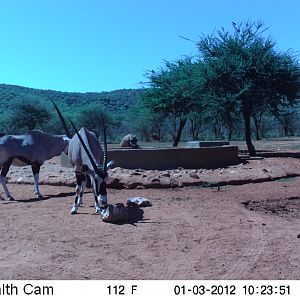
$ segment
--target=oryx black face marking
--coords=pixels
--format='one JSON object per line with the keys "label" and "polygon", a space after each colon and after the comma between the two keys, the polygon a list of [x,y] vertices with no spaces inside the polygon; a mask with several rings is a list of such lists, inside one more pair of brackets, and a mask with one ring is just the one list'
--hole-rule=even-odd
{"label": "oryx black face marking", "polygon": [[107,194],[106,187],[106,183],[104,182],[103,181],[100,185],[99,190],[99,194],[102,195],[106,196]]}
{"label": "oryx black face marking", "polygon": [[94,187],[93,185],[95,197],[95,205],[99,205],[101,207],[106,207],[107,205],[107,192],[106,187],[107,189],[107,184],[106,182],[108,178],[108,176],[107,172],[101,171],[99,173],[95,175],[94,182]]}
{"label": "oryx black face marking", "polygon": [[106,188],[107,186],[106,181],[108,177],[108,176],[107,172],[102,172],[99,176],[101,180],[101,182],[99,184],[99,189],[98,194],[101,195],[106,196],[107,194]]}

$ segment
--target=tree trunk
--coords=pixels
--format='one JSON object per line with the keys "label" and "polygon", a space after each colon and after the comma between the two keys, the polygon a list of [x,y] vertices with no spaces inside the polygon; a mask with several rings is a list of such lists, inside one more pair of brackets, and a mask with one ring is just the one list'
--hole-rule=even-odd
{"label": "tree trunk", "polygon": [[291,136],[292,128],[292,122],[291,115],[288,115],[284,116],[283,122],[284,136]]}
{"label": "tree trunk", "polygon": [[289,129],[288,125],[284,125],[283,127],[284,131],[284,135],[285,137],[289,136]]}
{"label": "tree trunk", "polygon": [[256,127],[255,132],[256,140],[261,140],[260,133],[259,135],[259,131]]}
{"label": "tree trunk", "polygon": [[260,133],[261,118],[257,118],[256,116],[253,116],[253,119],[255,127],[255,132],[256,140],[261,140]]}
{"label": "tree trunk", "polygon": [[251,134],[250,119],[251,113],[250,109],[246,109],[243,114],[244,118],[245,128],[245,138],[248,149],[249,155],[252,156],[256,156],[256,152],[255,148],[252,143],[251,140]]}
{"label": "tree trunk", "polygon": [[232,124],[229,124],[228,127],[228,141],[231,141],[232,137],[233,128],[231,127],[233,127]]}
{"label": "tree trunk", "polygon": [[255,127],[255,132],[256,140],[260,140],[261,139],[260,134],[260,124],[256,118],[253,118]]}
{"label": "tree trunk", "polygon": [[161,128],[159,127],[157,131],[158,139],[159,143],[161,140]]}
{"label": "tree trunk", "polygon": [[199,139],[199,135],[201,126],[201,122],[200,119],[195,117],[196,118],[191,117],[189,118],[190,124],[190,133],[192,137],[192,140],[195,141]]}
{"label": "tree trunk", "polygon": [[182,133],[182,131],[186,123],[187,119],[185,118],[181,119],[180,118],[179,127],[177,131],[176,137],[174,139],[173,143],[173,147],[177,147],[181,137]]}
{"label": "tree trunk", "polygon": [[192,140],[195,141],[195,133],[196,131],[194,121],[191,117],[190,120],[190,132],[192,136]]}
{"label": "tree trunk", "polygon": [[191,121],[191,125],[190,132],[191,130],[192,140],[194,141],[198,139],[198,134],[197,130],[196,125],[193,121]]}

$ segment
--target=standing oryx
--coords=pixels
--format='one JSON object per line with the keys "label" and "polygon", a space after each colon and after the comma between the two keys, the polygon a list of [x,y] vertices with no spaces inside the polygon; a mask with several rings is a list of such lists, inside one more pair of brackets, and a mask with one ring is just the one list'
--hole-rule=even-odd
{"label": "standing oryx", "polygon": [[[104,150],[103,152],[99,142],[95,134],[83,127],[78,131],[72,121],[70,120],[73,127],[76,133],[69,143],[68,152],[68,156],[71,163],[75,168],[76,180],[76,195],[74,204],[71,210],[71,214],[76,214],[79,206],[81,204],[84,190],[86,186],[86,179],[88,175],[92,184],[95,200],[95,208],[97,213],[100,213],[102,208],[107,206],[107,194],[106,187],[108,176],[107,172],[108,168],[112,166],[113,162],[107,163],[107,144],[105,127],[103,122]],[[64,127],[66,130],[66,124],[64,119],[57,106],[53,103]],[[101,164],[102,156],[103,158],[103,163]]]}
{"label": "standing oryx", "polygon": [[34,177],[34,192],[37,197],[41,198],[42,196],[39,190],[38,182],[39,178],[39,171],[42,164],[47,160],[60,154],[64,151],[67,151],[67,147],[69,138],[64,135],[51,135],[38,130],[32,130],[27,133],[20,135],[0,135],[0,168],[1,172],[0,177],[0,181],[9,200],[14,200],[7,187],[6,182],[6,176],[10,168],[11,164],[18,166],[31,165],[32,170]]}

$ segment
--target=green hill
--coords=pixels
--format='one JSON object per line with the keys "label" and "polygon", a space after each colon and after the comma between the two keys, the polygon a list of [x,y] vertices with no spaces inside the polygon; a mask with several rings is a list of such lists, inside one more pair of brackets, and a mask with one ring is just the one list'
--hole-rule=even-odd
{"label": "green hill", "polygon": [[64,112],[75,112],[87,105],[94,104],[98,104],[104,107],[112,114],[122,114],[125,112],[137,102],[142,91],[142,89],[125,89],[108,92],[90,92],[86,93],[64,92],[49,90],[36,89],[13,85],[0,84],[0,114],[4,114],[11,104],[12,104],[16,101],[34,99],[51,105],[49,100],[52,99],[61,107]]}

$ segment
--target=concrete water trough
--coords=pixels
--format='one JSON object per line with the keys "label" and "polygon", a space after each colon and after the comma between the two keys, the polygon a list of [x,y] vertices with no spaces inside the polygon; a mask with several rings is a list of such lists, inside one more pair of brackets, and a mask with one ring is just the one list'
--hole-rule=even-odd
{"label": "concrete water trough", "polygon": [[229,144],[229,142],[227,141],[188,141],[190,142],[186,142],[185,147],[197,148],[200,147],[213,147],[224,146],[228,146]]}
{"label": "concrete water trough", "polygon": [[109,149],[109,159],[115,161],[114,166],[130,169],[160,170],[173,169],[180,167],[188,169],[207,168],[215,168],[235,164],[238,162],[238,146],[222,146],[220,147],[183,148],[152,148],[130,149],[127,148]]}

